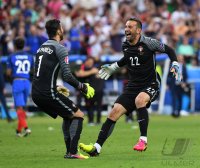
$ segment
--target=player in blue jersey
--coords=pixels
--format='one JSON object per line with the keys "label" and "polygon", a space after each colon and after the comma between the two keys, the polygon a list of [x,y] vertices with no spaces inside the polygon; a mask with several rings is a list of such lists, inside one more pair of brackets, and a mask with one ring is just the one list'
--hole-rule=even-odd
{"label": "player in blue jersey", "polygon": [[[27,100],[30,93],[30,73],[33,67],[34,61],[32,56],[25,52],[23,50],[25,42],[23,38],[19,37],[17,37],[14,41],[15,53],[11,54],[8,59],[7,64],[7,75],[12,77],[13,81],[12,86],[12,91],[16,110],[18,118],[18,126],[16,132],[18,137],[26,136],[31,133],[31,131],[28,127],[26,120],[26,111],[25,113]],[[22,133],[22,132],[24,128],[24,133]]]}

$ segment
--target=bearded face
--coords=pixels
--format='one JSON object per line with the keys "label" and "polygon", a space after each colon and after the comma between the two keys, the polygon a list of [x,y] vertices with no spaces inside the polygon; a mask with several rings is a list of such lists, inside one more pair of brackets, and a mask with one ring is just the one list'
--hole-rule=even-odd
{"label": "bearded face", "polygon": [[135,21],[127,21],[125,27],[125,34],[127,41],[132,42],[133,42],[137,35],[138,34],[140,33],[140,30],[137,26],[137,22]]}

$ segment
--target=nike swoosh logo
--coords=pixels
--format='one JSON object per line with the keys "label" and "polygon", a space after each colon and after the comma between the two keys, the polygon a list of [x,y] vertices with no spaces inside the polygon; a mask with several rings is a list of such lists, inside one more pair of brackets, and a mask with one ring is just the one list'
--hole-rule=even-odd
{"label": "nike swoosh logo", "polygon": [[124,51],[127,51],[128,49],[129,48],[125,48]]}

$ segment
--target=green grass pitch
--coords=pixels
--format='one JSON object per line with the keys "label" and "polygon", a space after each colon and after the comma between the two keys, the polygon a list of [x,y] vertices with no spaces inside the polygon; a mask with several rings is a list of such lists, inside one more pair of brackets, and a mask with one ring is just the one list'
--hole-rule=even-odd
{"label": "green grass pitch", "polygon": [[[148,136],[148,149],[144,152],[137,152],[132,150],[133,145],[137,142],[139,135],[139,131],[137,122],[130,124],[124,123],[124,117],[117,122],[113,133],[104,145],[100,157],[90,158],[86,160],[69,160],[63,158],[65,151],[65,147],[61,127],[61,117],[55,120],[45,116],[28,118],[29,125],[32,130],[32,134],[28,137],[18,138],[15,135],[15,129],[17,122],[8,123],[4,120],[0,120],[0,168],[169,168],[173,167],[178,168],[184,168],[188,167],[193,168],[200,168],[200,116],[196,115],[175,119],[168,116],[151,115],[150,120]],[[81,138],[79,142],[90,143],[90,142],[94,143],[96,139],[101,126],[89,127],[86,122],[88,120],[85,118],[82,134]],[[105,121],[105,117],[101,120]]]}

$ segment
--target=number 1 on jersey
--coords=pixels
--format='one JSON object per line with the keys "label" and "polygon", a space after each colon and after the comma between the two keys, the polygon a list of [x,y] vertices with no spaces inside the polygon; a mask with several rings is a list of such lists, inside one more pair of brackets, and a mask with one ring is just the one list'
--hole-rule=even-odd
{"label": "number 1 on jersey", "polygon": [[42,54],[40,57],[39,55],[39,60],[37,73],[36,76],[39,77],[39,74],[42,60],[43,56]]}

